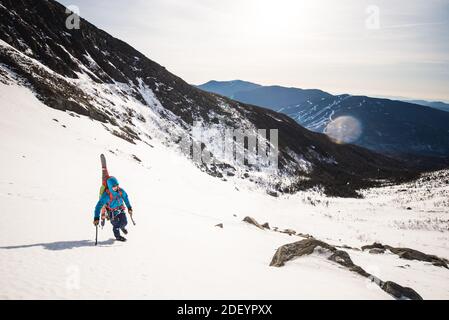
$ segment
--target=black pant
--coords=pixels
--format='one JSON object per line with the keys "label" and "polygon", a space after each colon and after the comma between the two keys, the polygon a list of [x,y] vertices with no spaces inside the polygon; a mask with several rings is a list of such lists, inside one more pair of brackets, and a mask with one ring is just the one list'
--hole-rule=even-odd
{"label": "black pant", "polygon": [[115,237],[118,238],[120,235],[120,229],[126,227],[127,223],[127,220],[126,215],[124,210],[121,210],[117,215],[113,215],[115,214],[111,212],[111,223],[113,227],[113,232]]}

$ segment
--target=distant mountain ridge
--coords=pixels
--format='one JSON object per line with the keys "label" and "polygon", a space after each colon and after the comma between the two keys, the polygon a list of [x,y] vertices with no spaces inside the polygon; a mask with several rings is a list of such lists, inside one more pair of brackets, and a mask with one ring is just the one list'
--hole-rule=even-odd
{"label": "distant mountain ridge", "polygon": [[[449,113],[444,111],[408,102],[364,96],[342,95],[333,95],[321,90],[311,89],[288,88],[279,86],[257,86],[256,88],[243,91],[232,92],[234,100],[246,103],[269,108],[287,115],[309,130],[322,133],[326,133],[333,137],[329,129],[338,117],[352,117],[359,127],[360,135],[356,139],[348,142],[379,152],[404,158],[411,156],[441,158],[445,163],[449,153]],[[338,131],[344,136],[345,125],[339,126]],[[219,91],[219,83],[215,80],[214,85],[215,92]],[[200,84],[199,88],[206,90],[208,86]],[[221,85],[229,87],[229,82],[224,81]]]}
{"label": "distant mountain ridge", "polygon": [[244,103],[252,104],[271,109],[276,111],[280,108],[279,105],[286,106],[300,102],[303,102],[312,97],[328,97],[332,95],[319,89],[302,89],[290,87],[284,87],[276,85],[270,86],[265,86],[250,82],[241,80],[221,81],[212,80],[208,82],[197,86],[199,88],[205,91],[219,94]]}
{"label": "distant mountain ridge", "polygon": [[449,112],[449,104],[439,101],[434,101],[416,100],[404,100],[402,101],[420,105],[429,107],[443,111]]}
{"label": "distant mountain ridge", "polygon": [[235,93],[245,91],[256,89],[262,86],[260,85],[245,81],[240,80],[236,80],[224,82],[212,80],[198,87],[205,91],[216,93],[230,98],[234,99]]}
{"label": "distant mountain ridge", "polygon": [[289,106],[294,104],[303,103],[311,99],[324,99],[333,96],[321,90],[313,89],[307,89],[289,88],[278,86],[264,86],[248,91],[242,91],[234,94],[234,99],[244,103],[253,104],[263,107],[269,108],[278,112],[280,106]]}

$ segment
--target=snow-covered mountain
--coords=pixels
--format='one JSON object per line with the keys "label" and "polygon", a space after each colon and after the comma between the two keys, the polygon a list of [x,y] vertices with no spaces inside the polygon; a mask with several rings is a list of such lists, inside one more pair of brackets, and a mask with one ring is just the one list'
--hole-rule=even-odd
{"label": "snow-covered mountain", "polygon": [[[360,148],[331,143],[325,136],[307,131],[286,116],[198,91],[126,45],[82,20],[80,30],[64,31],[65,9],[54,1],[0,1],[0,98],[1,104],[0,131],[0,194],[2,206],[2,222],[0,226],[0,299],[353,299],[448,299],[449,230],[447,213],[449,173],[444,171],[425,174],[417,180],[404,183],[362,190],[364,198],[328,198],[320,188],[272,197],[265,192],[271,176],[258,173],[265,184],[262,188],[254,183],[258,170],[246,170],[232,163],[205,174],[178,150],[174,133],[191,135],[189,117],[200,121],[209,128],[220,125],[278,128],[284,179],[294,179],[294,175],[287,170],[289,165],[305,166],[305,159],[311,163],[310,186],[322,184],[345,190],[344,183],[376,184],[365,180],[375,177],[394,177],[408,172],[397,170],[397,163]],[[130,223],[127,243],[114,243],[110,224],[99,230],[98,246],[94,246],[95,232],[92,221],[101,181],[100,153],[106,153],[109,169],[129,195],[134,211],[135,226]],[[236,174],[226,174],[232,165]],[[330,156],[340,163],[329,162]]]}
{"label": "snow-covered mountain", "polygon": [[306,127],[314,131],[326,133],[330,131],[330,125],[335,118],[349,116],[357,120],[360,124],[362,132],[358,138],[352,142],[358,145],[383,153],[401,155],[409,155],[441,157],[449,157],[449,113],[425,107],[399,101],[361,96],[342,95],[324,99],[312,100],[293,106],[284,107],[278,110],[290,116]]}
{"label": "snow-covered mountain", "polygon": [[[5,84],[21,84],[33,90],[38,98],[48,106],[58,110],[70,112],[101,122],[106,130],[132,143],[141,142],[151,144],[154,138],[161,139],[167,144],[179,149],[182,139],[190,136],[204,150],[212,151],[215,163],[199,163],[202,169],[218,177],[235,176],[250,180],[272,191],[292,191],[313,187],[323,187],[328,194],[353,196],[356,189],[373,185],[382,179],[401,179],[414,176],[404,169],[404,164],[351,145],[339,145],[332,142],[324,135],[308,131],[286,116],[269,110],[237,102],[218,95],[207,93],[188,84],[122,41],[111,36],[81,18],[79,29],[67,29],[65,20],[72,15],[65,7],[54,1],[2,0],[0,8],[0,81]],[[264,165],[243,166],[235,159],[230,159],[221,155],[222,145],[214,142],[229,128],[249,132],[260,141],[268,140],[257,130],[262,129],[278,129],[279,148],[278,171],[269,171]],[[192,135],[194,124],[205,132],[206,138],[200,141]]]}
{"label": "snow-covered mountain", "polygon": [[[354,140],[349,134],[349,142],[382,153],[401,157],[407,159],[416,159],[416,157],[435,157],[434,161],[447,164],[449,155],[449,114],[433,108],[424,107],[414,103],[394,100],[344,94],[340,95],[332,95],[321,90],[290,88],[275,86],[260,86],[233,93],[233,98],[242,102],[264,107],[286,114],[306,128],[315,132],[325,133],[336,139],[341,131],[345,132],[344,126],[349,130],[353,129],[354,124],[359,127],[360,133]],[[214,90],[209,90],[208,86],[198,86],[204,90],[220,93],[220,85],[227,88],[228,82],[215,82]],[[341,124],[333,122],[340,117],[352,117],[355,121]],[[334,130],[337,125],[339,129],[336,135]],[[423,163],[432,159],[422,159]]]}

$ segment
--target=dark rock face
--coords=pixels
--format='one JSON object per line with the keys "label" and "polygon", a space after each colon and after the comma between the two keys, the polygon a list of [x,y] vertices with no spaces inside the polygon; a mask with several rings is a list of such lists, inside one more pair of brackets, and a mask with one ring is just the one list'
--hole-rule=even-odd
{"label": "dark rock face", "polygon": [[[139,101],[164,119],[164,125],[160,124],[160,130],[171,133],[170,127],[175,125],[189,133],[194,120],[207,125],[218,124],[224,127],[238,129],[277,129],[279,138],[278,172],[271,187],[277,192],[290,193],[319,186],[330,196],[358,197],[358,189],[380,185],[380,181],[401,182],[416,178],[419,173],[400,161],[374,153],[356,146],[335,144],[327,136],[306,130],[286,115],[262,108],[237,102],[221,96],[205,92],[188,84],[124,42],[115,38],[81,18],[80,29],[67,29],[64,24],[67,17],[66,8],[55,1],[11,0],[2,0],[0,8],[0,37],[7,45],[0,45],[0,82],[4,77],[3,69],[9,69],[25,80],[43,102],[50,107],[89,117],[116,127],[111,133],[132,143],[147,135],[136,128],[135,121],[144,121],[138,112],[124,104],[118,112],[115,108],[115,102],[98,97],[97,92],[91,92],[77,85],[76,80],[82,76],[94,84],[104,85],[101,90],[112,90],[125,101],[131,98]],[[224,163],[220,166],[205,166],[206,172],[222,179],[224,172],[236,172],[230,164]],[[154,105],[147,98],[143,88],[150,90],[162,107]],[[303,161],[311,164],[311,170],[304,170]],[[121,85],[126,85],[128,89],[122,89]],[[224,170],[226,165],[232,168]],[[290,181],[284,186],[283,181]]]}
{"label": "dark rock face", "polygon": [[398,299],[422,300],[422,298],[417,292],[410,288],[403,287],[391,281],[384,282],[367,272],[359,266],[354,264],[348,253],[326,243],[322,241],[314,239],[307,239],[284,245],[278,248],[271,261],[270,266],[277,267],[281,267],[285,265],[285,263],[299,257],[312,254],[316,248],[322,248],[328,251],[330,255],[327,259],[335,262],[349,270],[369,279],[378,285],[384,291]]}
{"label": "dark rock face", "polygon": [[417,260],[431,263],[435,266],[441,267],[448,268],[447,262],[445,259],[438,257],[434,255],[429,255],[414,249],[406,248],[397,248],[387,245],[383,245],[379,243],[373,243],[375,244],[364,246],[363,245],[362,250],[375,250],[373,249],[380,250],[384,250],[382,251],[388,250],[397,255],[402,259],[411,260]]}

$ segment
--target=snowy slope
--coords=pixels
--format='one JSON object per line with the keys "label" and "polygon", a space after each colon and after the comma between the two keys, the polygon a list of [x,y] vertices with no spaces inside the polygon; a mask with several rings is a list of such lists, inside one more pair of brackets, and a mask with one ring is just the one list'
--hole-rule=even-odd
{"label": "snowy slope", "polygon": [[[156,139],[151,140],[152,148],[142,141],[132,144],[109,133],[98,121],[49,108],[40,102],[30,90],[21,86],[0,84],[2,115],[0,119],[0,196],[3,207],[0,228],[0,298],[69,298],[82,299],[117,298],[183,298],[196,299],[236,298],[307,299],[311,298],[364,299],[389,299],[393,298],[364,278],[347,270],[317,254],[299,258],[278,269],[268,266],[277,247],[303,238],[267,230],[263,231],[242,221],[245,216],[251,216],[260,222],[268,221],[272,227],[291,228],[332,244],[358,247],[377,241],[395,246],[407,246],[443,257],[449,257],[449,231],[430,228],[425,219],[432,217],[447,221],[449,214],[441,194],[449,190],[443,183],[435,187],[435,196],[428,195],[426,203],[419,208],[411,203],[412,211],[406,210],[408,192],[397,192],[401,186],[366,191],[366,199],[349,199],[327,198],[317,193],[303,192],[290,196],[270,197],[242,179],[224,181],[202,173],[189,160]],[[347,249],[353,260],[385,280],[391,280],[414,289],[424,298],[449,299],[449,270],[419,261],[406,261],[390,254],[378,255]],[[100,246],[94,247],[93,208],[97,200],[100,183],[100,169],[99,156],[105,152],[111,174],[115,175],[129,194],[134,208],[137,226],[129,225],[129,241],[123,244],[113,242],[111,226],[107,225],[99,234]],[[410,219],[423,221],[419,228],[407,227]],[[223,229],[214,226],[219,223],[225,224]],[[132,155],[141,159],[140,164]]]}

